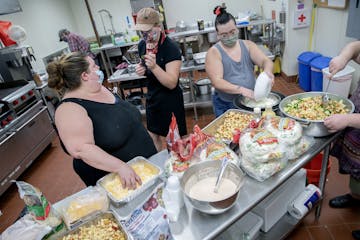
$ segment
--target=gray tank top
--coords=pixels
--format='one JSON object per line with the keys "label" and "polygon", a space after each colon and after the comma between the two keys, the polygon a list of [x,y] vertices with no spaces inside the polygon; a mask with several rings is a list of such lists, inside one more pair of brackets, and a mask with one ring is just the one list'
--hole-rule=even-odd
{"label": "gray tank top", "polygon": [[[241,58],[240,62],[237,62],[230,58],[230,57],[223,49],[220,45],[219,41],[215,46],[219,51],[221,55],[222,59],[223,69],[223,79],[233,84],[241,86],[250,89],[254,89],[255,83],[254,69],[254,65],[250,57],[249,51],[242,40],[239,40],[240,45],[241,49]],[[232,102],[237,95],[235,94],[230,94],[223,92],[219,90],[215,90],[219,96],[222,100]]]}

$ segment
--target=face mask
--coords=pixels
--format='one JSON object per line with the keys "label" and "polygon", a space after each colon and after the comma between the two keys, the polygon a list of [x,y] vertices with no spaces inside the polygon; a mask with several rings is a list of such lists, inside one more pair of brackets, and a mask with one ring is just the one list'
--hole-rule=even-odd
{"label": "face mask", "polygon": [[98,83],[102,84],[104,79],[104,74],[101,70],[97,70],[96,73],[99,77],[98,82]]}
{"label": "face mask", "polygon": [[233,47],[236,43],[238,39],[238,38],[237,34],[235,34],[231,36],[226,38],[221,39],[221,42],[227,47]]}
{"label": "face mask", "polygon": [[153,42],[157,41],[158,35],[161,32],[156,29],[152,29],[152,30],[148,32],[144,32],[142,33],[143,35],[143,39],[147,42]]}

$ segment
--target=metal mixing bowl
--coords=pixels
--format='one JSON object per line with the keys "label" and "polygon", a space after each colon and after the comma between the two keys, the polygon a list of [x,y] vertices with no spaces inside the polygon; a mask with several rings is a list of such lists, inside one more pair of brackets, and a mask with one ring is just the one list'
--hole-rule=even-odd
{"label": "metal mixing bowl", "polygon": [[[300,93],[288,96],[280,102],[279,107],[281,112],[284,116],[292,118],[296,120],[302,124],[305,135],[317,137],[323,137],[332,134],[327,128],[324,124],[324,120],[310,120],[296,117],[286,113],[284,109],[287,104],[294,100],[309,97],[322,96],[326,93],[322,92],[306,92],[304,93]],[[349,111],[348,113],[353,113],[355,108],[353,103],[348,99],[338,95],[330,93],[327,93],[330,99],[340,101],[338,100],[342,100],[344,104]]]}
{"label": "metal mixing bowl", "polygon": [[[240,168],[233,163],[229,163],[225,170],[223,177],[230,180],[236,184],[236,189],[235,193],[231,196],[227,198],[220,201],[210,202],[197,200],[190,197],[189,194],[191,188],[194,184],[203,179],[211,177],[217,177],[219,171],[221,166],[221,161],[217,161],[205,161],[194,165],[187,169],[183,176],[181,180],[181,188],[185,196],[189,201],[190,204],[196,209],[204,213],[213,214],[213,215],[222,213],[228,210],[235,205],[237,200],[239,191],[242,186],[244,182],[244,174]],[[214,186],[209,186],[209,190],[213,190]]]}

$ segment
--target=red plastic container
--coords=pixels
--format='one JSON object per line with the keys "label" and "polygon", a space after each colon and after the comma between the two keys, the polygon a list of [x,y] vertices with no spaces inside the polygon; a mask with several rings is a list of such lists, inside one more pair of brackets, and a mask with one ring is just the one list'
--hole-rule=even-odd
{"label": "red plastic container", "polygon": [[[307,172],[307,183],[310,184],[318,185],[319,183],[321,168],[322,164],[322,160],[323,154],[319,153],[308,163],[304,166]],[[331,162],[329,158],[326,174],[327,177],[331,167]]]}

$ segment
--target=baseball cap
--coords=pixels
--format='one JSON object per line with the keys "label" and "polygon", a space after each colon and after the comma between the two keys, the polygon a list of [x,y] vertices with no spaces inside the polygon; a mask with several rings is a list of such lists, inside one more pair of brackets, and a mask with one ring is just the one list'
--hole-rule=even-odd
{"label": "baseball cap", "polygon": [[152,8],[142,8],[137,14],[135,29],[135,30],[144,31],[149,31],[155,25],[160,23],[160,17],[158,12]]}
{"label": "baseball cap", "polygon": [[60,29],[58,33],[59,39],[59,41],[63,41],[63,36],[64,34],[70,32],[66,29],[61,29],[61,31]]}

